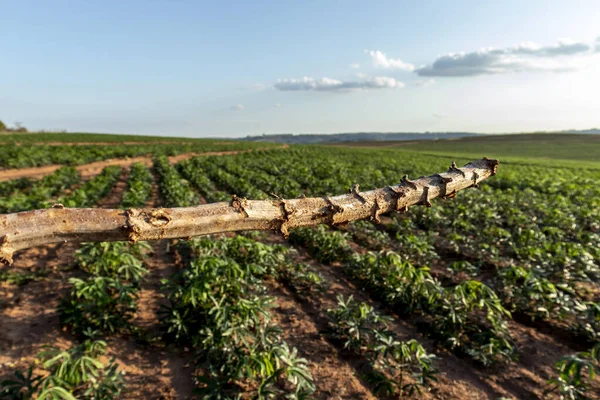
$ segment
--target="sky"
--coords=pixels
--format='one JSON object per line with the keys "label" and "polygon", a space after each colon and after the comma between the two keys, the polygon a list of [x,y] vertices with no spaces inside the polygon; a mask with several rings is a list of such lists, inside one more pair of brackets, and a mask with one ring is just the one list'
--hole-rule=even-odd
{"label": "sky", "polygon": [[220,1],[60,1],[0,0],[0,119],[10,126],[18,121],[31,130],[66,130],[72,132],[105,132],[197,137],[233,137],[274,133],[290,133],[466,131],[492,133],[549,130],[600,128],[600,29],[600,1],[426,1]]}

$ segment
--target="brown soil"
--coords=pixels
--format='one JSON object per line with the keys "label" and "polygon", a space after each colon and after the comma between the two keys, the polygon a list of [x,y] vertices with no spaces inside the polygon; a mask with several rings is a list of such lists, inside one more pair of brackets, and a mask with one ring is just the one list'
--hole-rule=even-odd
{"label": "brown soil", "polygon": [[[18,143],[0,142],[0,145],[32,146],[94,146],[121,145],[150,145],[154,144],[179,145],[193,145],[198,143],[191,142],[157,141],[144,141],[106,142],[42,142],[32,142]],[[230,144],[233,142],[218,142],[224,144]]]}
{"label": "brown soil", "polygon": [[[510,322],[510,329],[519,351],[519,359],[508,364],[486,369],[465,358],[459,357],[441,348],[419,331],[410,317],[401,317],[347,276],[339,265],[326,265],[315,262],[303,249],[298,249],[297,261],[313,265],[329,282],[328,290],[304,295],[294,292],[291,287],[276,281],[267,282],[271,295],[277,299],[271,315],[283,329],[283,337],[292,346],[297,348],[300,356],[307,359],[318,389],[314,398],[323,399],[366,399],[375,398],[363,378],[365,359],[344,350],[342,345],[329,339],[323,333],[327,327],[326,310],[336,306],[336,296],[341,295],[369,303],[381,313],[394,316],[394,321],[390,327],[401,340],[416,339],[429,351],[437,355],[436,366],[440,372],[430,391],[422,396],[427,399],[551,399],[555,397],[545,395],[546,381],[554,375],[554,363],[562,356],[576,352],[579,348],[575,342],[565,339],[563,333],[535,324],[525,324],[516,319]],[[0,381],[8,377],[17,368],[25,371],[43,345],[55,345],[61,348],[72,346],[77,341],[61,329],[56,309],[61,296],[68,291],[68,278],[79,273],[71,266],[77,245],[70,243],[28,249],[17,254],[13,266],[0,268],[18,271],[48,270],[48,276],[20,287],[0,282]],[[192,398],[194,365],[190,349],[175,349],[153,342],[142,344],[131,337],[117,335],[108,339],[108,354],[114,357],[126,375],[127,388],[120,398],[184,399]],[[170,241],[152,242],[153,253],[145,262],[150,272],[141,289],[138,312],[132,322],[146,337],[153,338],[160,336],[158,308],[165,302],[160,292],[160,281],[175,272],[178,267],[169,250]],[[99,205],[103,207],[114,207],[120,203],[126,184],[126,170],[120,181]],[[290,245],[283,238],[274,234],[266,234],[264,242]],[[157,188],[154,183],[149,206],[161,206]],[[595,382],[591,398],[600,398],[600,386]],[[354,251],[365,252],[364,248],[352,242]]]}
{"label": "brown soil", "polygon": [[[141,156],[122,159],[113,159],[95,162],[74,167],[82,174],[82,177],[90,177],[99,174],[104,167],[116,165],[127,167],[137,162],[140,162],[148,166],[152,166],[152,157],[148,156]],[[0,181],[22,178],[39,178],[52,173],[61,167],[61,165],[50,165],[46,166],[28,168],[0,170]],[[217,156],[232,155],[254,151],[252,149],[248,150],[220,151],[215,152],[185,153],[169,157],[170,163],[176,163],[190,158],[196,156]],[[283,149],[289,147],[288,145],[283,145],[278,148]]]}
{"label": "brown soil", "polygon": [[[423,394],[425,399],[544,399],[553,397],[544,396],[545,382],[553,373],[553,365],[561,356],[573,353],[573,349],[550,334],[512,321],[510,327],[519,349],[520,359],[508,365],[487,369],[478,366],[468,359],[460,358],[438,347],[416,329],[411,320],[400,317],[384,305],[377,302],[357,284],[347,277],[340,266],[319,264],[312,259],[300,248],[297,260],[314,265],[330,284],[328,290],[304,295],[296,293],[289,287],[276,281],[269,281],[270,292],[277,300],[272,312],[275,322],[282,326],[284,339],[299,351],[299,355],[307,359],[318,388],[315,399],[363,399],[374,398],[367,383],[363,379],[365,360],[344,350],[341,345],[330,340],[322,333],[327,325],[324,311],[335,306],[337,295],[354,296],[357,300],[368,302],[381,312],[395,317],[391,328],[401,340],[416,338],[430,351],[437,354],[436,365],[440,373],[430,392]],[[61,330],[56,308],[60,298],[68,289],[67,279],[77,274],[77,270],[69,267],[73,260],[72,255],[77,246],[72,243],[44,246],[17,253],[13,267],[3,267],[21,271],[35,271],[44,268],[49,271],[48,276],[20,287],[0,282],[0,327],[0,380],[8,377],[16,367],[24,371],[44,344],[67,348],[77,343],[70,335]],[[121,369],[126,372],[127,389],[120,397],[126,399],[150,398],[161,399],[179,399],[192,398],[193,382],[193,362],[189,349],[177,350],[154,344],[139,344],[131,337],[115,336],[108,340],[109,356],[115,357]],[[139,302],[139,309],[132,323],[150,337],[157,337],[160,333],[157,322],[160,318],[157,312],[163,300],[160,294],[160,281],[178,269],[168,249],[169,241],[153,242],[154,253],[145,261],[150,273],[142,287]],[[123,185],[117,185],[113,191],[103,202],[103,206],[108,207],[119,201]],[[278,235],[269,235],[265,242],[287,244]]]}
{"label": "brown soil", "polygon": [[[425,392],[423,397],[431,399],[489,399],[500,397],[501,393],[489,385],[478,374],[473,372],[470,363],[464,361],[453,355],[442,352],[439,356],[436,365],[440,372],[437,382],[429,393]],[[302,249],[297,249],[299,254],[298,262],[307,263],[314,266],[329,284],[329,289],[323,293],[312,293],[300,301],[301,306],[310,310],[309,314],[316,315],[316,322],[322,332],[326,329],[327,323],[324,313],[327,309],[336,307],[337,302],[336,297],[341,294],[345,299],[352,295],[357,301],[366,302],[374,307],[382,314],[390,314],[390,311],[381,306],[378,302],[372,300],[367,293],[346,277],[340,267],[321,264],[315,261]],[[415,328],[405,321],[395,318],[395,323],[390,327],[401,340],[417,339],[431,352],[435,352],[435,346],[429,341],[417,332]],[[347,354],[357,374],[363,367],[365,360],[358,357]],[[268,242],[286,245],[286,241],[275,235],[269,235]],[[343,354],[344,350],[338,350]],[[340,347],[338,342],[336,347]],[[281,325],[287,327],[287,324]]]}
{"label": "brown soil", "polygon": [[[0,377],[0,381],[9,378],[15,369],[25,371],[34,361],[36,355],[46,344],[67,350],[78,342],[61,328],[57,310],[60,298],[69,291],[68,279],[80,274],[73,266],[73,254],[79,246],[74,243],[35,247],[18,253],[12,266],[0,268],[19,272],[47,270],[49,275],[20,287],[0,281]],[[108,339],[107,356],[115,358],[120,370],[125,372],[127,386],[120,399],[183,399],[192,398],[193,383],[192,379],[193,363],[189,351],[168,349],[163,346],[137,344],[133,338],[115,336]],[[160,305],[160,280],[174,272],[174,263],[167,249],[168,242],[161,241],[153,244],[154,254],[147,259],[146,265],[150,273],[142,288],[138,312],[132,322],[150,337],[156,337],[160,333],[157,329],[157,311]],[[125,189],[128,170],[124,170],[120,180],[106,197],[98,203],[99,207],[115,207],[120,203]],[[149,205],[156,205],[157,196],[155,194]]]}
{"label": "brown soil", "polygon": [[[562,356],[571,355],[586,348],[573,339],[565,341],[562,333],[553,331],[543,332],[533,327],[511,320],[509,327],[519,353],[519,359],[506,365],[500,365],[487,369],[476,364],[468,358],[461,358],[441,348],[419,331],[410,318],[399,317],[393,310],[373,299],[372,295],[347,276],[339,265],[326,265],[315,262],[303,249],[297,249],[299,253],[298,261],[314,265],[330,284],[329,290],[324,293],[312,293],[305,298],[296,298],[300,307],[304,308],[306,313],[313,316],[313,321],[321,331],[325,329],[326,321],[322,316],[323,311],[335,306],[335,296],[342,295],[346,298],[351,295],[357,300],[367,302],[383,314],[391,315],[395,318],[391,328],[401,340],[416,339],[430,352],[437,355],[436,366],[439,371],[438,382],[434,383],[430,392],[424,394],[423,398],[444,399],[555,399],[559,397],[543,393],[548,387],[547,380],[556,376],[554,365]],[[600,382],[595,379],[590,392],[591,398],[600,398]],[[268,235],[266,242],[288,245],[279,235]],[[365,250],[351,241],[350,243],[356,251],[364,252]],[[312,322],[304,319],[301,324],[309,324]],[[289,324],[285,322],[281,325],[287,328]],[[311,361],[310,355],[303,355]],[[343,350],[340,357],[344,359]]]}
{"label": "brown soil", "polygon": [[368,399],[374,397],[361,377],[359,364],[350,357],[342,353],[339,348],[328,342],[320,332],[325,328],[321,311],[308,306],[304,307],[302,302],[298,302],[293,292],[276,282],[271,282],[271,295],[277,298],[276,306],[271,311],[275,323],[284,328],[283,333],[283,339],[298,350],[300,356],[308,360],[317,390],[313,397],[321,399]]}

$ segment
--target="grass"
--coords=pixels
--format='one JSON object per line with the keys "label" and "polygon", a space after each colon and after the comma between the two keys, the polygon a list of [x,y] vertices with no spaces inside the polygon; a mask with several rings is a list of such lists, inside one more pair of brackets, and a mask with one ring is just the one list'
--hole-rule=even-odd
{"label": "grass", "polygon": [[79,142],[90,143],[101,143],[110,142],[114,143],[131,142],[147,143],[158,142],[181,143],[204,143],[221,142],[224,140],[176,137],[131,135],[92,133],[76,133],[54,132],[8,133],[0,133],[0,141],[5,143],[14,142],[26,144],[40,144],[52,142],[56,142],[75,143]]}
{"label": "grass", "polygon": [[48,275],[49,271],[45,269],[42,269],[37,271],[24,271],[20,272],[7,270],[5,271],[0,271],[0,282],[4,282],[18,286],[22,286],[32,281],[42,279]]}
{"label": "grass", "polygon": [[434,155],[448,155],[457,157],[474,158],[485,156],[492,158],[498,158],[504,161],[526,164],[534,163],[538,165],[543,164],[553,165],[557,160],[561,160],[560,165],[566,167],[579,167],[600,168],[600,135],[586,134],[521,134],[519,135],[493,135],[478,137],[470,137],[451,140],[426,141],[403,143],[396,143],[395,146],[408,150],[428,153]]}

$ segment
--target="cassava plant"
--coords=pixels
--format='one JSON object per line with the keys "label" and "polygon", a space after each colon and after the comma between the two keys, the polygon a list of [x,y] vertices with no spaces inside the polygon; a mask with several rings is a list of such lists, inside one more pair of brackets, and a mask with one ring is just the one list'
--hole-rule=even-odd
{"label": "cassava plant", "polygon": [[[38,354],[36,365],[31,365],[25,373],[19,370],[14,372],[14,377],[0,382],[0,398],[20,400],[30,399],[45,400],[73,400],[77,399],[96,400],[110,400],[118,398],[125,385],[123,373],[118,370],[118,366],[112,359],[107,363],[102,360],[106,352],[106,343],[102,341],[87,341],[68,350],[62,350],[52,347],[48,347]],[[34,368],[43,370],[41,374],[33,374]]]}
{"label": "cassava plant", "polygon": [[368,304],[356,302],[352,296],[346,299],[339,295],[337,308],[327,310],[329,321],[329,334],[335,339],[341,341],[346,349],[366,357],[370,366],[366,378],[372,384],[374,393],[378,395],[405,395],[422,394],[423,388],[427,389],[431,381],[435,381],[436,370],[433,365],[434,355],[428,353],[417,340],[399,341],[394,333],[388,329],[388,324],[393,318],[380,315]]}
{"label": "cassava plant", "polygon": [[72,278],[68,280],[72,287],[70,294],[63,298],[59,306],[59,312],[62,324],[70,328],[76,335],[90,336],[90,331],[94,335],[105,333],[113,333],[130,327],[128,321],[133,317],[137,309],[137,300],[142,279],[149,272],[143,266],[142,259],[150,247],[144,242],[133,244],[122,242],[105,242],[101,243],[84,244],[76,253],[75,258],[78,266],[87,273],[87,278]]}
{"label": "cassava plant", "polygon": [[555,393],[559,394],[560,398],[566,400],[590,400],[597,397],[588,395],[590,391],[590,384],[600,373],[600,343],[594,346],[590,351],[583,352],[576,354],[562,357],[555,365],[557,376],[548,381],[549,388],[545,391],[545,395],[551,393]]}
{"label": "cassava plant", "polygon": [[204,398],[228,398],[237,396],[240,391],[239,383],[245,382],[254,388],[254,393],[260,398],[280,397],[301,398],[315,390],[306,360],[297,356],[296,349],[290,349],[280,336],[281,329],[272,322],[269,310],[274,299],[265,294],[266,290],[261,278],[275,272],[279,257],[269,247],[245,238],[210,240],[203,238],[187,243],[181,242],[178,247],[188,260],[187,266],[169,281],[164,281],[169,304],[160,311],[165,322],[166,336],[177,343],[185,343],[197,349],[197,363],[199,371],[196,377],[198,385],[197,392]]}

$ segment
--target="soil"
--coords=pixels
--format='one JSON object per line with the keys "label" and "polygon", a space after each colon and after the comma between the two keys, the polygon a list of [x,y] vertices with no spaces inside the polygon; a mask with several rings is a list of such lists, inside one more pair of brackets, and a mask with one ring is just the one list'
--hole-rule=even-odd
{"label": "soil", "polygon": [[[85,179],[96,175],[100,173],[104,167],[115,165],[123,167],[128,167],[137,162],[143,163],[145,165],[152,166],[152,156],[141,156],[129,158],[105,160],[81,165],[75,167]],[[61,167],[61,165],[49,165],[45,166],[16,169],[10,169],[0,170],[0,181],[22,178],[40,178],[52,173]],[[184,153],[169,157],[170,163],[175,163],[197,156],[215,156],[232,155],[254,151],[251,149],[247,150],[223,151],[192,153]],[[288,145],[283,145],[278,148],[283,149],[289,147]]]}
{"label": "soil", "polygon": [[[155,141],[151,142],[143,141],[107,142],[62,142],[58,141],[54,142],[45,142],[42,141],[38,142],[28,142],[22,143],[0,142],[0,145],[32,146],[91,146],[134,145],[154,144],[177,145],[191,145],[198,144],[193,142],[161,141]],[[218,142],[225,144],[230,144],[233,142]]]}
{"label": "soil", "polygon": [[[297,261],[314,266],[330,285],[329,290],[324,293],[311,293],[306,298],[295,296],[296,300],[311,315],[315,316],[327,309],[335,306],[336,296],[342,295],[346,298],[352,295],[356,300],[370,304],[380,313],[394,316],[394,322],[391,328],[401,340],[416,339],[429,351],[437,355],[436,366],[439,371],[438,381],[429,393],[424,393],[423,398],[446,399],[551,399],[559,397],[544,393],[548,387],[547,380],[556,376],[554,365],[561,357],[589,349],[590,345],[580,342],[563,328],[545,323],[533,323],[516,318],[509,322],[509,328],[519,353],[518,359],[506,365],[485,368],[466,358],[459,357],[441,348],[419,331],[411,318],[401,317],[392,309],[374,299],[374,293],[370,293],[347,276],[339,264],[327,265],[316,262],[301,248],[295,248],[298,252]],[[600,381],[594,380],[589,393],[590,397],[600,399]],[[265,242],[281,244],[292,247],[277,234],[269,234]],[[326,320],[321,316],[312,318],[322,332],[326,327]],[[358,253],[363,253],[367,250],[351,241],[350,246]],[[309,355],[303,355],[313,363],[318,363],[318,359],[312,361]],[[288,301],[278,298],[278,303]],[[306,319],[302,324],[310,324]],[[298,346],[292,339],[291,344]],[[342,360],[345,353],[341,352]],[[282,326],[289,326],[284,322]]]}
{"label": "soil", "polygon": [[[33,363],[36,355],[46,345],[66,349],[76,344],[76,340],[61,328],[57,310],[60,299],[69,291],[68,279],[77,275],[77,269],[73,267],[73,254],[79,246],[75,243],[62,244],[42,246],[25,250],[16,254],[13,266],[0,268],[19,272],[47,270],[49,274],[41,280],[30,282],[22,287],[0,282],[0,373],[0,381],[9,378],[15,369],[26,371],[29,365]],[[107,339],[107,355],[115,360],[125,375],[127,386],[120,399],[192,399],[193,383],[193,362],[189,351],[167,348],[163,345],[139,344],[134,338],[125,336],[114,336]],[[131,323],[151,338],[159,335],[156,322],[160,320],[156,313],[160,304],[160,280],[174,272],[175,265],[167,248],[168,241],[152,243],[153,253],[145,262],[150,272],[141,290],[138,312]],[[116,207],[121,201],[126,182],[128,171],[124,170],[120,180],[111,191],[98,205],[107,208]],[[155,187],[154,194],[148,205],[158,205]]]}
{"label": "soil", "polygon": [[[283,327],[283,338],[292,346],[297,348],[300,356],[307,359],[317,387],[316,399],[376,399],[364,377],[366,360],[345,350],[342,345],[323,335],[327,327],[326,310],[335,307],[338,294],[366,302],[383,314],[393,315],[394,319],[389,328],[402,340],[417,339],[429,351],[437,355],[435,364],[440,373],[430,391],[423,394],[424,399],[547,399],[558,398],[545,395],[546,381],[554,375],[554,363],[561,357],[582,350],[582,345],[573,340],[567,340],[564,331],[541,324],[526,323],[517,318],[510,322],[510,329],[519,351],[519,359],[506,365],[485,368],[466,358],[459,357],[441,348],[419,331],[413,319],[400,316],[347,276],[339,264],[319,264],[300,247],[295,261],[311,264],[330,283],[327,290],[300,294],[282,282],[274,280],[267,281],[269,292],[276,300],[272,313],[274,321]],[[67,349],[77,341],[62,329],[56,310],[60,299],[68,290],[68,279],[79,274],[73,266],[73,254],[78,246],[72,242],[28,249],[17,253],[13,265],[0,270],[29,271],[47,271],[47,275],[20,287],[0,281],[0,381],[9,377],[15,369],[26,370],[45,344]],[[109,356],[114,358],[126,375],[127,387],[120,399],[193,399],[194,367],[191,349],[178,349],[153,340],[146,341],[125,335],[114,335],[107,339]],[[153,252],[144,263],[150,272],[142,286],[139,301],[139,309],[131,323],[147,338],[157,338],[161,335],[158,310],[165,301],[160,291],[161,279],[167,278],[179,268],[169,249],[171,241],[152,242]],[[99,202],[99,207],[114,207],[119,204],[126,186],[127,169],[106,199]],[[286,240],[275,234],[265,234],[263,242],[289,245]],[[161,206],[157,188],[154,182],[149,206]],[[591,398],[600,398],[600,385],[595,382]],[[353,250],[363,253],[367,250],[352,242]]]}

